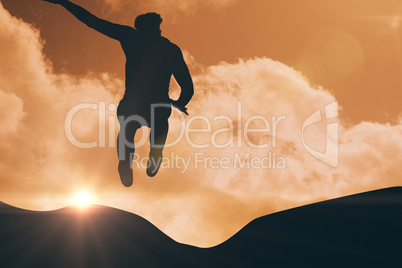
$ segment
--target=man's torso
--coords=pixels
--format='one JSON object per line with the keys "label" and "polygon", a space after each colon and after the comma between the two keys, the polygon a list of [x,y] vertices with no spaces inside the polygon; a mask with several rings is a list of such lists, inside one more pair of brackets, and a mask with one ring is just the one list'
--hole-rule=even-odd
{"label": "man's torso", "polygon": [[143,103],[168,102],[169,98],[168,94],[170,81],[174,66],[175,60],[174,45],[167,39],[161,36],[151,37],[144,37],[134,31],[132,35],[128,35],[126,39],[120,41],[126,57],[126,86],[125,97],[131,97]]}

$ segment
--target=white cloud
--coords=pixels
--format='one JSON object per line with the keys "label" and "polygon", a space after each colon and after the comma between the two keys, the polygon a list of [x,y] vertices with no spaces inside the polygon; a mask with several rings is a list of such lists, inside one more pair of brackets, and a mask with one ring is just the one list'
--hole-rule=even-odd
{"label": "white cloud", "polygon": [[0,137],[3,139],[10,135],[15,134],[22,119],[24,115],[23,108],[23,101],[14,94],[12,93],[6,93],[0,90],[0,128],[3,130],[0,133]]}

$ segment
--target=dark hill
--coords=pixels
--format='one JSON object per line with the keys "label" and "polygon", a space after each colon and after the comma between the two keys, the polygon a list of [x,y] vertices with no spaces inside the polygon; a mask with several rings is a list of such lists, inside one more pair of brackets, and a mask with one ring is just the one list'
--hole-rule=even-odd
{"label": "dark hill", "polygon": [[167,236],[149,222],[139,216],[117,209],[100,206],[92,206],[87,212],[82,212],[72,207],[46,212],[38,212],[23,210],[0,203],[0,267],[234,267],[402,267],[402,187],[395,187],[344,197],[301,207],[265,216],[254,220],[227,241],[215,247],[205,249],[184,245],[176,242]]}
{"label": "dark hill", "polygon": [[235,235],[225,242],[212,249],[215,255],[222,256],[236,255],[236,263],[245,267],[381,267],[402,267],[402,187],[394,187],[335,199],[284,211],[259,218],[251,222]]}

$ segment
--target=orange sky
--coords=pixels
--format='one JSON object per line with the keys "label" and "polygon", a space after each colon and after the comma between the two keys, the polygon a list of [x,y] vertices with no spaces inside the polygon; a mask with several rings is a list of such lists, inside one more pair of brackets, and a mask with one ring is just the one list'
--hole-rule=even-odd
{"label": "orange sky", "polygon": [[[399,103],[401,85],[402,61],[400,38],[401,30],[398,26],[402,10],[402,4],[397,0],[352,0],[329,1],[313,0],[301,1],[297,0],[277,1],[256,0],[252,1],[229,0],[221,1],[174,0],[170,1],[104,1],[108,3],[122,3],[114,10],[100,1],[78,1],[77,2],[101,17],[117,23],[132,25],[136,15],[144,11],[156,10],[161,12],[165,20],[162,26],[164,35],[189,52],[198,62],[207,66],[221,61],[236,62],[238,58],[267,57],[277,60],[302,71],[313,84],[318,84],[333,91],[345,110],[345,115],[355,123],[364,120],[372,120],[380,122],[395,122],[401,110]],[[124,73],[124,56],[118,44],[83,26],[61,8],[43,6],[40,0],[2,0],[3,5],[16,16],[36,25],[41,31],[41,37],[47,41],[43,52],[52,60],[56,71],[62,70],[75,74],[82,74],[91,71],[112,73],[122,77]],[[190,3],[186,9],[181,3]],[[165,2],[170,4],[158,4]]]}
{"label": "orange sky", "polygon": [[[94,202],[121,208],[143,216],[178,241],[201,246],[209,246],[223,241],[251,220],[259,216],[299,205],[362,191],[401,184],[402,134],[401,116],[402,60],[401,46],[402,30],[402,4],[398,1],[329,0],[249,1],[236,0],[214,1],[157,0],[143,1],[80,0],[74,1],[101,17],[117,23],[132,25],[134,17],[141,12],[156,10],[163,16],[162,33],[182,48],[194,78],[196,94],[189,106],[190,116],[204,115],[213,121],[214,116],[223,115],[236,120],[237,102],[241,100],[244,120],[253,115],[265,115],[270,121],[272,115],[287,115],[278,129],[278,147],[269,150],[287,159],[286,170],[236,169],[216,169],[191,166],[184,174],[181,169],[162,169],[155,179],[146,178],[143,168],[135,171],[134,186],[127,189],[121,186],[116,169],[117,161],[114,148],[80,149],[69,143],[64,132],[65,118],[70,108],[82,102],[117,104],[123,90],[124,56],[118,43],[101,35],[79,23],[63,8],[36,0],[0,0],[4,8],[0,7],[0,104],[1,129],[0,201],[31,209],[52,209],[71,204],[77,192],[87,191],[92,193]],[[340,107],[339,166],[334,168],[320,162],[306,152],[301,145],[301,126],[308,115],[337,99]],[[184,140],[177,145],[166,149],[164,155],[177,154],[192,158],[197,151],[211,157],[228,157],[233,160],[234,155],[250,153],[255,156],[267,156],[268,150],[252,149],[246,144],[239,148],[219,148],[194,149]],[[92,141],[98,138],[97,111],[88,111],[74,117],[73,131],[81,140]],[[308,142],[320,147],[326,125],[320,125],[306,132]],[[175,113],[170,120],[172,129],[167,140],[172,141],[179,133],[179,116]],[[197,143],[209,142],[211,134],[196,134]],[[261,143],[266,141],[262,135],[256,134],[251,139]],[[213,130],[227,126],[222,121],[211,126]],[[138,150],[142,156],[147,156],[148,144]],[[107,111],[107,115],[113,117],[113,111]]]}

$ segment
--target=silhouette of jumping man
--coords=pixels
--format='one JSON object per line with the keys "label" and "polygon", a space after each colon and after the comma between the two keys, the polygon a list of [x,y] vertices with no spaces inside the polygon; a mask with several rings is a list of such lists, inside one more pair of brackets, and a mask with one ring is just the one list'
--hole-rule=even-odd
{"label": "silhouette of jumping man", "polygon": [[[171,105],[187,114],[185,107],[193,96],[194,91],[192,79],[179,47],[161,36],[160,25],[163,21],[158,13],[148,13],[138,16],[135,20],[135,28],[112,23],[95,16],[83,8],[67,0],[42,0],[52,3],[61,5],[78,19],[89,27],[109,37],[119,41],[126,56],[125,77],[125,93],[117,108],[117,113],[120,125],[120,132],[117,139],[117,149],[119,160],[118,169],[122,184],[127,187],[133,184],[132,159],[134,152],[134,137],[137,130],[142,126],[147,126],[151,128],[150,137],[150,150],[147,168],[147,175],[151,177],[156,175],[162,162],[162,153],[169,128],[168,119],[171,113]],[[181,88],[181,94],[177,101],[170,100],[168,93],[172,73]]]}

